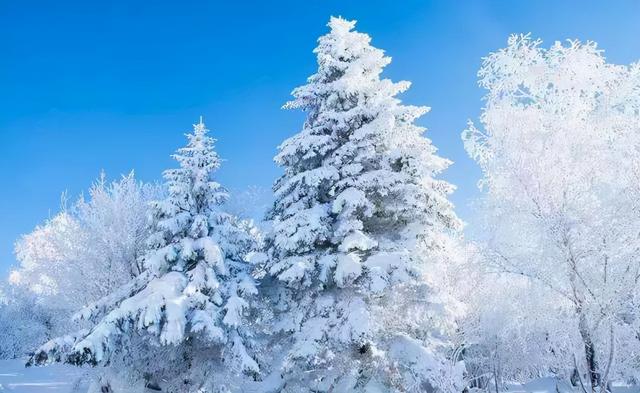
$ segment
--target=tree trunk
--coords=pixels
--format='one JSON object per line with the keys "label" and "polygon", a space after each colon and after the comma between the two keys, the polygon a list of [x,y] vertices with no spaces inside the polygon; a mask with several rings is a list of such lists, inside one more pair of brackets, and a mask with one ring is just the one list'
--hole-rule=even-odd
{"label": "tree trunk", "polygon": [[580,382],[580,378],[579,371],[577,368],[574,368],[570,378],[571,385],[574,387],[578,387]]}
{"label": "tree trunk", "polygon": [[100,392],[103,393],[113,393],[113,389],[112,389],[109,381],[105,378],[100,378]]}
{"label": "tree trunk", "polygon": [[590,331],[585,317],[581,310],[578,310],[579,316],[579,329],[582,340],[584,344],[585,356],[586,365],[592,392],[595,393],[596,388],[600,383],[600,375],[598,371],[598,365],[594,346]]}

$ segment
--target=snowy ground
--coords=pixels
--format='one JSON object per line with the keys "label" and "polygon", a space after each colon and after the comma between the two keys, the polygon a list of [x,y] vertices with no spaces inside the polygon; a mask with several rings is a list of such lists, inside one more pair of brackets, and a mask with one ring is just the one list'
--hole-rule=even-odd
{"label": "snowy ground", "polygon": [[[83,370],[78,368],[64,365],[53,365],[45,367],[25,368],[23,360],[0,360],[0,393],[71,393],[74,383],[83,375]],[[517,384],[509,385],[503,393],[580,393],[579,389],[573,389],[567,384],[551,378],[541,378],[525,384]],[[640,393],[640,388],[634,387],[614,386],[614,393]],[[78,391],[83,392],[88,388],[82,385]]]}
{"label": "snowy ground", "polygon": [[24,360],[0,360],[0,392],[5,393],[44,393],[48,392],[63,393],[70,393],[74,384],[82,374],[83,370],[75,367],[60,365],[53,365],[45,367],[38,367],[24,368]]}
{"label": "snowy ground", "polygon": [[[581,388],[573,388],[567,383],[550,377],[548,378],[542,378],[530,381],[529,383],[508,385],[505,392],[512,393],[582,393]],[[618,385],[614,384],[612,388],[613,393],[640,393],[640,387],[635,386],[633,387]]]}

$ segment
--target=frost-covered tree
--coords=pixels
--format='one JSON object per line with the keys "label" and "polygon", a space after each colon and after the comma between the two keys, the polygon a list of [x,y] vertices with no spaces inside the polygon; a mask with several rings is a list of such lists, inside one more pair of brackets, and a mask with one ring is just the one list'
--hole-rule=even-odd
{"label": "frost-covered tree", "polygon": [[23,287],[13,285],[3,282],[0,286],[0,359],[11,359],[25,356],[35,348],[52,337],[61,328],[69,326],[63,306],[52,304],[48,302],[40,296]]}
{"label": "frost-covered tree", "polygon": [[68,207],[64,202],[62,211],[18,240],[15,247],[18,264],[6,281],[7,304],[0,308],[0,340],[5,350],[0,356],[23,356],[53,337],[69,330],[72,325],[71,316],[80,307],[101,298],[139,274],[140,257],[147,248],[143,240],[148,236],[150,227],[148,217],[150,200],[161,194],[158,187],[137,182],[132,173],[108,184],[103,174],[90,190],[87,198],[83,197]]}
{"label": "frost-covered tree", "polygon": [[81,197],[74,207],[74,212],[78,220],[85,229],[86,236],[98,251],[93,259],[103,261],[105,270],[122,277],[130,278],[139,275],[143,269],[141,258],[147,251],[144,241],[150,233],[149,206],[150,202],[163,196],[164,190],[158,184],[146,184],[135,180],[134,171],[117,181],[107,184],[104,173],[89,191],[89,199]]}
{"label": "frost-covered tree", "polygon": [[457,389],[456,366],[445,357],[447,346],[446,335],[452,326],[441,296],[429,283],[438,281],[430,274],[437,272],[453,250],[444,251],[454,244],[461,225],[447,197],[454,187],[435,177],[451,163],[438,156],[432,143],[422,136],[424,129],[413,122],[429,108],[403,105],[396,96],[409,88],[409,82],[395,83],[379,75],[391,60],[383,51],[372,46],[368,35],[352,31],[356,22],[332,17],[329,23],[330,33],[320,38],[316,50],[318,69],[306,84],[293,91],[294,99],[284,107],[304,109],[308,114],[302,130],[281,145],[275,161],[284,168],[284,175],[274,184],[275,202],[269,214],[272,228],[266,244],[264,289],[274,303],[272,326],[274,352],[283,351],[281,359],[275,354],[274,371],[267,379],[270,389],[289,392],[424,391],[429,387],[444,392]]}
{"label": "frost-covered tree", "polygon": [[96,323],[91,329],[56,339],[43,346],[33,358],[33,362],[62,361],[74,364],[119,365],[130,374],[138,372],[151,383],[162,384],[165,391],[186,392],[216,391],[235,382],[229,375],[258,372],[258,366],[249,353],[250,336],[245,319],[249,297],[255,295],[257,291],[250,273],[251,266],[243,260],[254,245],[255,237],[250,227],[220,209],[220,205],[228,198],[225,189],[212,178],[221,163],[214,149],[214,141],[201,121],[188,136],[188,144],[173,156],[179,163],[179,168],[164,171],[167,193],[166,199],[153,203],[154,229],[147,240],[150,250],[143,258],[144,271],[119,289],[86,307],[78,316]]}
{"label": "frost-covered tree", "polygon": [[14,285],[24,287],[36,294],[52,298],[59,295],[64,298],[68,296],[74,303],[77,297],[85,296],[84,291],[91,292],[93,288],[87,287],[92,285],[91,281],[78,280],[70,273],[83,274],[88,270],[93,271],[79,254],[83,253],[86,247],[80,245],[84,239],[83,232],[76,218],[65,210],[35,228],[31,233],[22,236],[15,246],[15,255],[20,265],[9,274],[9,282]]}
{"label": "frost-covered tree", "polygon": [[[527,36],[511,36],[507,47],[488,55],[479,73],[480,85],[488,90],[479,130],[472,123],[463,135],[468,152],[479,164],[483,172],[480,212],[483,258],[492,274],[522,276],[546,291],[546,296],[514,299],[530,309],[518,313],[510,335],[529,335],[528,326],[536,326],[540,310],[545,310],[557,322],[544,329],[554,342],[564,341],[564,347],[551,348],[561,364],[546,364],[546,371],[570,377],[587,391],[605,390],[611,380],[638,381],[640,342],[636,337],[639,330],[640,230],[638,189],[640,169],[640,65],[624,66],[609,64],[594,42],[569,41],[567,45],[556,43],[546,50]],[[532,349],[547,347],[543,337],[530,337],[522,341],[527,344],[513,349],[521,355]],[[527,305],[532,300],[542,301],[543,305]]]}
{"label": "frost-covered tree", "polygon": [[517,275],[501,275],[493,269],[485,269],[487,263],[481,260],[475,262],[472,256],[464,267],[463,276],[456,284],[457,288],[464,287],[462,291],[467,311],[459,321],[459,333],[455,336],[465,362],[467,381],[470,387],[484,389],[492,392],[506,390],[506,384],[517,382],[526,382],[538,377],[556,373],[561,377],[566,366],[567,355],[574,349],[573,335],[564,327],[564,315],[549,311],[549,304],[559,300],[552,292],[524,277]]}
{"label": "frost-covered tree", "polygon": [[149,234],[150,224],[148,217],[150,200],[162,194],[159,187],[138,182],[132,173],[108,184],[104,173],[90,189],[88,198],[82,197],[68,208],[64,202],[62,211],[16,242],[15,251],[19,264],[10,274],[11,283],[28,289],[53,305],[62,305],[71,312],[106,295],[140,273],[140,259],[147,249],[144,240]]}

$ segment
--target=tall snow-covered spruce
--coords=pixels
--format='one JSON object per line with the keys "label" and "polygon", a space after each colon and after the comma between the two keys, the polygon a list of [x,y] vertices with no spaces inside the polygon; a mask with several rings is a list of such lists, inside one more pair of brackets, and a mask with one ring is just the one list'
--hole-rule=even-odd
{"label": "tall snow-covered spruce", "polygon": [[268,216],[273,228],[266,240],[265,266],[267,277],[263,286],[275,303],[273,335],[286,352],[278,369],[274,370],[281,380],[280,391],[351,392],[426,391],[452,391],[458,388],[460,368],[446,357],[446,334],[451,325],[443,295],[434,288],[439,278],[434,276],[453,250],[461,224],[447,198],[454,186],[434,178],[451,163],[438,156],[430,141],[422,136],[424,129],[413,122],[429,108],[403,105],[396,96],[409,88],[410,82],[395,83],[379,76],[391,59],[372,46],[368,35],[354,31],[355,22],[332,17],[329,23],[330,32],[320,38],[316,50],[318,71],[308,79],[308,83],[292,91],[295,98],[284,107],[304,109],[308,114],[302,130],[281,145],[275,161],[284,168],[284,175],[274,184],[275,202]]}
{"label": "tall snow-covered spruce", "polygon": [[217,367],[236,372],[258,373],[258,366],[249,353],[248,344],[249,334],[244,320],[248,305],[247,298],[257,293],[245,256],[256,244],[249,225],[222,211],[220,206],[228,197],[224,188],[212,178],[221,163],[214,149],[214,140],[201,120],[187,136],[189,144],[172,156],[179,162],[179,168],[165,171],[167,197],[151,205],[156,229],[147,240],[151,250],[144,258],[144,272],[121,289],[84,309],[79,316],[95,323],[90,330],[51,341],[34,356],[35,362],[62,361],[78,364],[113,364],[120,356],[127,371],[138,368],[146,376],[155,369],[162,379],[169,380],[162,389],[169,391],[218,391],[205,387],[210,383],[219,387],[227,383],[215,371]]}

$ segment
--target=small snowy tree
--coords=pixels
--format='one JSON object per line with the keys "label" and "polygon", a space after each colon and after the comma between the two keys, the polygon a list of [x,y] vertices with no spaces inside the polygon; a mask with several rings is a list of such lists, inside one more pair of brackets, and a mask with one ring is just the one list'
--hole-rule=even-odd
{"label": "small snowy tree", "polygon": [[[638,214],[638,192],[640,160],[640,65],[624,66],[609,64],[595,43],[571,41],[566,45],[557,42],[548,49],[540,48],[540,41],[524,36],[511,36],[507,47],[489,55],[485,60],[479,74],[481,86],[487,89],[486,104],[481,117],[482,130],[471,124],[463,135],[468,152],[479,164],[483,172],[480,212],[484,222],[480,234],[486,268],[496,274],[521,276],[545,290],[547,294],[520,302],[531,309],[517,314],[519,321],[505,337],[526,337],[540,315],[533,310],[546,309],[556,323],[545,328],[552,341],[566,343],[562,348],[553,348],[556,359],[545,367],[547,371],[573,378],[575,383],[593,391],[604,391],[611,380],[637,380],[640,348],[637,334],[640,321],[638,310],[640,270],[640,220]],[[531,335],[513,349],[519,356],[531,349],[546,347],[546,342],[527,342],[534,339]],[[531,300],[542,301],[542,305],[531,305]]]}
{"label": "small snowy tree", "polygon": [[269,214],[273,229],[267,239],[265,291],[275,303],[273,334],[275,351],[285,350],[281,364],[267,381],[281,380],[279,388],[289,392],[369,391],[425,391],[427,387],[441,391],[456,390],[455,366],[446,359],[446,334],[451,328],[451,321],[428,277],[447,259],[461,225],[447,197],[454,187],[436,177],[450,162],[437,156],[431,142],[422,136],[424,129],[413,122],[429,108],[402,105],[396,95],[408,89],[409,82],[395,83],[379,76],[391,59],[372,46],[368,35],[352,31],[356,22],[332,17],[329,23],[330,33],[320,38],[317,49],[318,71],[308,79],[308,84],[293,90],[294,99],[285,108],[301,108],[309,114],[302,131],[281,144],[275,161],[284,168],[284,175],[274,184],[275,202]]}
{"label": "small snowy tree", "polygon": [[188,136],[188,145],[173,155],[180,168],[164,171],[168,197],[153,204],[155,230],[146,241],[151,249],[144,258],[144,272],[116,291],[88,306],[80,314],[81,318],[95,321],[95,326],[89,330],[55,340],[44,346],[34,357],[34,362],[63,361],[75,364],[111,364],[119,361],[127,371],[138,370],[153,382],[155,376],[148,376],[149,371],[158,371],[158,377],[166,379],[165,389],[171,391],[207,391],[209,384],[221,387],[234,382],[215,372],[217,366],[230,375],[241,372],[258,373],[258,366],[249,353],[248,344],[249,334],[244,320],[248,306],[247,298],[257,292],[244,256],[255,245],[252,229],[232,216],[221,211],[220,206],[227,198],[227,192],[211,177],[220,165],[220,159],[214,149],[214,141],[201,121]]}

